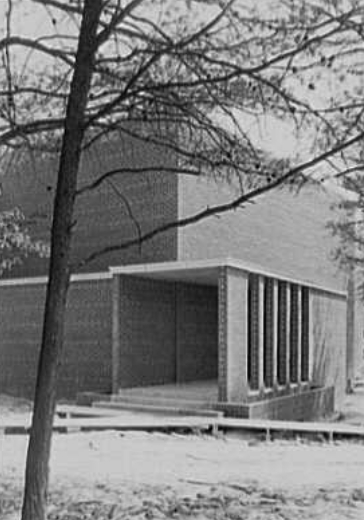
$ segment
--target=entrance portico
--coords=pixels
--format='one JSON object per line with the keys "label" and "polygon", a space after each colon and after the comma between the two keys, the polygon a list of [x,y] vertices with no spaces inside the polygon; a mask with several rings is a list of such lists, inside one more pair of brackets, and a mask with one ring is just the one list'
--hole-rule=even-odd
{"label": "entrance portico", "polygon": [[[262,401],[261,414],[276,418],[286,418],[287,414],[301,407],[299,417],[307,417],[308,408],[321,408],[312,411],[316,416],[333,408],[334,391],[324,380],[324,373],[314,361],[315,334],[319,333],[320,316],[312,311],[313,305],[322,312],[327,301],[334,305],[338,320],[342,322],[346,304],[345,293],[332,293],[326,289],[295,280],[289,280],[234,259],[212,260],[162,263],[115,267],[111,268],[113,282],[113,393],[126,386],[147,386],[151,384],[178,384],[190,381],[218,379],[218,400],[216,407],[234,415],[250,416]],[[128,378],[135,367],[142,364],[141,378]],[[148,335],[148,329],[153,342],[144,348],[138,348]],[[139,355],[145,360],[136,360]],[[149,379],[154,369],[155,375]],[[130,381],[125,383],[125,375]]]}

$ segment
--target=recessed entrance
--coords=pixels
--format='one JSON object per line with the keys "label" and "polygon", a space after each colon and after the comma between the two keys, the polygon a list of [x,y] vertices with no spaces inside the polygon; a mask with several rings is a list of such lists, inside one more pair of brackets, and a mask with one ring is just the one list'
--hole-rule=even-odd
{"label": "recessed entrance", "polygon": [[[181,400],[187,400],[190,391],[194,402],[200,390],[199,384],[218,382],[217,408],[246,418],[256,414],[263,417],[286,418],[285,410],[295,417],[304,417],[298,412],[301,405],[312,415],[317,415],[313,408],[324,410],[332,408],[331,388],[320,386],[324,392],[310,391],[310,347],[315,325],[310,321],[310,302],[319,289],[306,286],[301,282],[286,280],[270,273],[261,272],[231,260],[182,262],[120,267],[113,270],[113,388],[115,395],[121,388],[136,387],[149,387],[148,394],[153,396],[150,386],[169,385],[165,393],[182,392]],[[323,405],[316,407],[316,398],[320,400],[323,395]],[[293,415],[292,405],[297,409]],[[188,388],[189,383],[195,386]]]}
{"label": "recessed entrance", "polygon": [[123,276],[118,278],[118,286],[119,299],[117,323],[118,329],[118,350],[114,352],[114,362],[118,364],[114,374],[114,392],[122,388],[203,381],[218,380],[218,293],[216,285],[202,284],[134,276]]}
{"label": "recessed entrance", "polygon": [[176,359],[176,372],[175,383],[194,381],[217,380],[218,374],[218,313],[217,288],[212,286],[176,283],[176,301],[175,305],[176,319],[176,335],[175,339]]}

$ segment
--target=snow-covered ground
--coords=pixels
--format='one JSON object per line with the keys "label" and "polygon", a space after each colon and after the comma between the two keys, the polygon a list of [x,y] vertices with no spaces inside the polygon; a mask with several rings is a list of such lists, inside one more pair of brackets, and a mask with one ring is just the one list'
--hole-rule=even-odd
{"label": "snow-covered ground", "polygon": [[[320,444],[286,441],[277,441],[270,443],[241,440],[236,438],[215,439],[210,436],[202,436],[132,432],[120,433],[113,431],[97,433],[54,434],[51,464],[51,481],[56,486],[83,484],[88,487],[99,483],[116,488],[121,485],[170,485],[183,491],[194,489],[196,485],[235,484],[259,483],[259,485],[300,492],[305,488],[336,487],[361,487],[364,483],[364,445],[343,443],[333,444],[324,443]],[[10,474],[20,480],[23,475],[27,438],[20,435],[1,437],[0,445],[1,475]]]}
{"label": "snow-covered ground", "polygon": [[[215,439],[211,437],[168,435],[161,434],[104,432],[54,435],[51,469],[52,511],[63,510],[66,519],[86,518],[90,516],[76,516],[86,507],[91,516],[97,507],[109,509],[113,505],[123,515],[141,518],[170,518],[171,506],[178,508],[173,518],[278,518],[282,519],[307,518],[364,519],[364,494],[361,490],[364,480],[364,445],[341,443],[331,445],[283,441],[271,443],[255,442],[232,438]],[[0,440],[0,497],[19,494],[22,482],[27,438],[23,436],[3,436]],[[67,511],[73,507],[77,509],[72,517]],[[107,518],[99,514],[98,518]]]}
{"label": "snow-covered ground", "polygon": [[[269,443],[230,437],[216,438],[209,436],[165,434],[134,432],[121,433],[111,431],[99,433],[54,434],[51,464],[51,519],[71,520],[92,519],[103,520],[107,518],[117,520],[132,518],[221,519],[288,520],[299,519],[364,519],[364,445],[357,443],[309,443],[301,441],[277,441]],[[17,519],[15,507],[19,507],[27,441],[27,436],[0,436],[0,520]]]}

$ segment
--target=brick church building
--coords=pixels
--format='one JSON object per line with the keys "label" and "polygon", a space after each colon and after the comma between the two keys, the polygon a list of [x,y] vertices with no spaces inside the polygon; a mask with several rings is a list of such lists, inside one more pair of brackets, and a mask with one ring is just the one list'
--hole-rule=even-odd
{"label": "brick church building", "polygon": [[[161,151],[131,141],[117,147],[108,144],[83,156],[76,216],[73,261],[78,266],[72,278],[68,305],[64,356],[58,391],[61,398],[74,398],[78,392],[118,393],[120,389],[164,385],[186,388],[191,384],[202,382],[214,389],[212,407],[238,416],[306,419],[329,413],[340,404],[360,362],[362,308],[355,297],[354,283],[334,260],[335,242],[326,224],[336,217],[331,205],[344,196],[335,191],[314,187],[303,188],[297,193],[284,189],[272,191],[239,209],[184,227],[174,227],[139,245],[106,253],[83,265],[84,258],[111,245],[125,242],[155,228],[199,212],[208,206],[232,200],[237,194],[234,185],[218,180],[142,170],[162,163]],[[47,260],[29,256],[22,264],[5,274],[0,282],[0,392],[33,397],[46,282]],[[26,216],[33,237],[48,239],[54,183],[54,166],[46,161],[34,170],[26,163],[4,179],[0,210],[19,206]],[[103,182],[93,189],[82,189],[93,183],[107,168],[108,170],[136,164],[141,171],[112,176],[112,182]]]}

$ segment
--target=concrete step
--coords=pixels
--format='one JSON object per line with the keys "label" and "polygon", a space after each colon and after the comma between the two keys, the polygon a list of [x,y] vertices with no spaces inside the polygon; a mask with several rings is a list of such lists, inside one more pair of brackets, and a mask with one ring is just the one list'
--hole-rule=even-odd
{"label": "concrete step", "polygon": [[124,396],[143,396],[157,398],[156,397],[178,399],[197,401],[202,400],[208,402],[212,402],[217,401],[218,396],[217,383],[215,384],[212,382],[208,381],[204,383],[198,382],[196,383],[155,385],[142,387],[120,388],[118,394]]}
{"label": "concrete step", "polygon": [[223,413],[212,409],[208,409],[187,407],[168,405],[150,404],[136,403],[119,400],[117,401],[97,401],[93,402],[92,407],[118,410],[136,411],[154,414],[156,413],[168,415],[181,415],[188,416],[211,417],[218,418],[223,417]]}
{"label": "concrete step", "polygon": [[149,395],[145,394],[143,395],[122,393],[111,396],[111,402],[118,403],[129,403],[139,405],[146,405],[171,406],[177,408],[206,409],[213,409],[215,403],[202,400],[195,400],[169,396]]}
{"label": "concrete step", "polygon": [[91,405],[84,406],[74,405],[57,405],[55,415],[59,418],[75,419],[76,418],[103,418],[113,416],[118,416],[119,414],[118,410],[116,410],[108,409],[110,410],[93,408]]}

